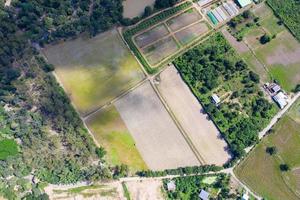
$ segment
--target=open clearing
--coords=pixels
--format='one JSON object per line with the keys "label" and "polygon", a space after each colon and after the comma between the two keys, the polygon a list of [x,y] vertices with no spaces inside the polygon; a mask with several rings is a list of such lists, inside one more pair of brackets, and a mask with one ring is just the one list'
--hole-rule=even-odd
{"label": "open clearing", "polygon": [[209,31],[209,28],[206,23],[202,22],[198,22],[200,23],[195,24],[184,29],[175,33],[175,36],[179,41],[182,45],[185,45],[189,43],[198,37],[204,34]]}
{"label": "open clearing", "polygon": [[126,185],[130,194],[131,199],[134,200],[161,200],[165,199],[163,196],[162,192],[162,188],[163,184],[161,180],[154,180],[148,179],[150,180],[136,181],[131,181],[125,182]]}
{"label": "open clearing", "polygon": [[138,63],[129,51],[121,39],[117,31],[115,30],[108,31],[93,38],[83,37],[83,36],[71,41],[64,42],[53,46],[49,46],[43,50],[50,63],[55,65],[55,72],[59,80],[60,81],[81,115],[85,115],[90,112],[104,105],[114,98],[140,81],[145,77]]}
{"label": "open clearing", "polygon": [[125,18],[134,18],[134,17],[142,15],[146,6],[152,6],[154,4],[155,0],[126,0],[124,1],[123,2],[123,9],[124,7],[123,16]]}
{"label": "open clearing", "polygon": [[169,32],[164,24],[161,24],[137,36],[136,36],[134,40],[139,48],[143,48],[145,46],[150,44],[164,36],[168,35],[169,33]]}
{"label": "open clearing", "polygon": [[107,152],[107,158],[108,162],[114,165],[127,164],[132,171],[147,169],[147,167],[135,146],[135,143],[119,114],[114,106],[111,106],[100,111],[94,115],[86,121],[87,125],[93,134],[95,138],[100,145],[104,147]]}
{"label": "open clearing", "polygon": [[172,18],[166,22],[169,27],[172,31],[176,31],[193,23],[198,21],[203,18],[202,17],[198,12],[196,9],[192,8],[177,16],[173,18]]}
{"label": "open clearing", "polygon": [[[281,85],[285,90],[290,91],[300,82],[300,44],[284,27],[277,24],[278,19],[274,15],[272,11],[268,6],[262,3],[260,6],[253,10],[256,15],[260,17],[261,21],[260,20],[261,26],[259,27],[255,27],[252,29],[245,35],[244,40],[249,46],[253,51],[259,60],[261,62],[268,67],[270,74],[274,79],[278,80]],[[261,36],[266,33],[272,35],[276,34],[276,38],[274,38],[268,43],[264,45],[260,44],[259,40]]]}
{"label": "open clearing", "polygon": [[[300,123],[295,122],[295,118],[291,117],[295,113],[295,109],[300,109],[296,106],[289,111],[288,115],[283,117],[274,128],[275,132],[262,140],[262,141],[250,154],[235,170],[238,177],[255,191],[264,197],[271,200],[279,200],[284,199],[295,200],[300,198],[300,180],[299,176],[300,160]],[[270,147],[272,146],[276,146],[278,152],[272,156],[266,153],[266,147]],[[279,165],[284,163],[288,164],[290,166],[291,170],[287,172],[280,172]],[[299,105],[300,100],[296,103]]]}
{"label": "open clearing", "polygon": [[215,164],[220,166],[229,160],[230,157],[228,153],[226,152],[227,146],[226,142],[222,139],[220,134],[218,130],[213,123],[209,118],[208,115],[203,113],[204,112],[202,107],[196,98],[192,93],[188,87],[183,81],[180,76],[180,75],[174,66],[171,66],[166,69],[159,75],[161,80],[158,86],[159,90],[179,122],[189,137],[199,153],[204,160],[206,164]]}
{"label": "open clearing", "polygon": [[134,139],[137,147],[148,167],[153,170],[160,170],[188,166],[200,165],[194,154],[178,129],[161,102],[157,95],[154,91],[150,83],[146,82],[124,97],[116,102],[115,105],[127,127]]}

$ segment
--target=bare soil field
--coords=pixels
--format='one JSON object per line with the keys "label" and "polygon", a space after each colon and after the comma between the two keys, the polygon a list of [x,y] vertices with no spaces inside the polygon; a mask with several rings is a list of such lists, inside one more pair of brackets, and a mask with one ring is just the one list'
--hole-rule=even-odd
{"label": "bare soil field", "polygon": [[135,42],[139,48],[142,48],[154,42],[164,36],[168,35],[169,33],[169,32],[164,24],[161,24],[141,34],[136,36],[134,39]]}
{"label": "bare soil field", "polygon": [[134,18],[134,17],[142,15],[146,6],[152,6],[154,4],[155,0],[126,0],[124,1],[123,2],[123,9],[124,7],[123,16],[125,18]]}
{"label": "bare soil field", "polygon": [[202,19],[202,16],[193,8],[173,18],[172,18],[166,22],[169,27],[172,31],[176,31],[186,26]]}
{"label": "bare soil field", "polygon": [[105,108],[94,114],[94,115],[87,119],[86,123],[88,127],[91,131],[94,137],[101,146],[104,147],[107,152],[106,158],[109,164],[118,165],[124,164],[128,165],[129,169],[134,172],[147,169],[147,167],[140,154],[136,148],[135,143],[125,124],[121,118],[118,112],[114,106],[110,106]]}
{"label": "bare soil field", "polygon": [[218,130],[211,120],[209,119],[208,115],[203,113],[204,112],[202,107],[196,98],[192,93],[188,87],[181,78],[180,75],[174,66],[171,66],[166,69],[159,75],[161,80],[158,86],[159,90],[166,101],[170,108],[189,137],[199,153],[204,160],[206,164],[215,164],[220,166],[230,159],[230,156],[226,150],[228,148],[226,142],[222,139],[220,134]]}
{"label": "bare soil field", "polygon": [[74,185],[48,185],[45,189],[45,191],[48,195],[50,200],[75,200],[73,199],[80,200],[114,200],[118,199],[121,200],[125,200],[125,196],[124,198],[123,193],[122,185],[118,182],[109,182],[107,183],[102,183],[91,185],[86,185],[85,183]]}
{"label": "bare soil field", "polygon": [[155,65],[156,64],[165,58],[176,52],[179,48],[179,47],[173,37],[169,36],[169,37],[163,39],[143,49],[142,51],[148,61],[151,65]]}
{"label": "bare soil field", "polygon": [[114,29],[101,34],[100,34],[93,38],[85,37],[83,36],[71,41],[63,42],[56,45],[46,47],[43,51],[49,62],[55,65],[55,72],[58,78],[77,109],[83,116],[92,111],[104,105],[120,94],[139,82],[144,78],[144,74],[135,58],[131,54],[121,39],[117,31]]}
{"label": "bare soil field", "polygon": [[164,199],[161,189],[162,191],[163,184],[161,180],[154,180],[148,179],[150,180],[136,181],[131,181],[125,182],[126,185],[129,191],[131,199],[134,200],[164,200],[165,198]]}
{"label": "bare soil field", "polygon": [[185,166],[192,166],[200,164],[196,157],[180,132],[172,119],[148,81],[116,102],[115,105],[127,127],[135,140],[137,148],[141,154],[148,167],[153,170],[160,170]]}
{"label": "bare soil field", "polygon": [[198,37],[205,34],[205,33],[209,31],[209,28],[206,23],[202,22],[200,22],[198,23],[193,25],[180,31],[175,33],[175,36],[179,41],[182,45],[188,44],[189,43]]}

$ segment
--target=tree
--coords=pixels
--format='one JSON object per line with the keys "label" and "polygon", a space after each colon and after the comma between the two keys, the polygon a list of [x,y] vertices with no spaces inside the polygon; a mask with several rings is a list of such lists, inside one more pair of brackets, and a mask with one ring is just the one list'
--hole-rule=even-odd
{"label": "tree", "polygon": [[250,18],[251,14],[252,13],[248,10],[247,10],[243,12],[242,15],[245,19],[246,19]]}
{"label": "tree", "polygon": [[279,166],[281,171],[284,172],[286,172],[290,170],[290,169],[289,165],[285,164],[282,164]]}
{"label": "tree", "polygon": [[254,82],[257,83],[259,83],[260,79],[258,74],[257,74],[252,71],[250,71],[249,74],[250,79]]}
{"label": "tree", "polygon": [[273,155],[277,153],[277,148],[274,146],[270,147],[268,147],[266,148],[266,152],[271,155]]}
{"label": "tree", "polygon": [[98,147],[100,148],[96,148],[96,153],[99,158],[99,159],[103,159],[103,158],[106,154],[107,153],[103,147]]}
{"label": "tree", "polygon": [[297,84],[297,85],[294,90],[294,92],[297,92],[295,93],[300,92],[300,84]]}
{"label": "tree", "polygon": [[143,16],[146,17],[150,16],[152,13],[153,12],[151,6],[146,6],[144,10],[144,12]]}
{"label": "tree", "polygon": [[159,9],[171,7],[175,5],[178,1],[179,0],[156,0],[154,5],[155,7],[155,8]]}
{"label": "tree", "polygon": [[271,37],[267,34],[264,34],[260,39],[260,43],[263,44],[265,44],[271,41]]}

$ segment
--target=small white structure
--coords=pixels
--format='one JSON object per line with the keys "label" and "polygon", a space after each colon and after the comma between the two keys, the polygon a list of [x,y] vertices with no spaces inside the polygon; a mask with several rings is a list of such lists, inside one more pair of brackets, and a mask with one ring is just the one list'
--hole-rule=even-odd
{"label": "small white structure", "polygon": [[286,95],[282,92],[279,92],[279,93],[274,96],[273,95],[273,99],[278,105],[282,110],[288,103],[287,100],[288,99]]}
{"label": "small white structure", "polygon": [[176,190],[176,186],[174,181],[171,180],[171,181],[167,183],[167,187],[168,191],[170,191],[174,192]]}
{"label": "small white structure", "polygon": [[199,198],[202,200],[209,200],[209,196],[210,194],[204,190],[202,189],[199,195]]}
{"label": "small white structure", "polygon": [[250,0],[237,0],[239,4],[242,8],[247,6],[248,5],[252,3],[252,1]]}
{"label": "small white structure", "polygon": [[246,193],[244,193],[242,197],[242,200],[249,200],[249,195]]}
{"label": "small white structure", "polygon": [[276,93],[280,91],[281,89],[282,88],[278,85],[274,83],[275,84],[271,84],[269,87],[269,88],[272,93]]}
{"label": "small white structure", "polygon": [[207,4],[208,4],[214,0],[199,0],[198,3],[199,6],[201,7]]}
{"label": "small white structure", "polygon": [[211,97],[215,105],[218,105],[221,101],[217,94],[212,94],[212,96]]}

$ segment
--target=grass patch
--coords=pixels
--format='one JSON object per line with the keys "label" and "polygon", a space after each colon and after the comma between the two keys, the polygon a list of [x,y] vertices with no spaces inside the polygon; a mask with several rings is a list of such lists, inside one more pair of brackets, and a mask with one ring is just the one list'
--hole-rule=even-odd
{"label": "grass patch", "polygon": [[8,157],[17,155],[18,153],[18,146],[16,142],[12,139],[5,139],[0,141],[0,160],[6,160]]}
{"label": "grass patch", "polygon": [[125,198],[128,200],[131,200],[130,194],[128,189],[125,183],[126,182],[122,182],[122,186]]}
{"label": "grass patch", "polygon": [[135,146],[135,143],[132,137],[128,131],[124,123],[115,107],[111,106],[112,107],[107,108],[93,116],[86,122],[88,126],[92,132],[95,138],[101,146],[102,145],[106,150],[107,152],[107,158],[110,163],[114,165],[127,164],[132,171],[148,169],[140,154]]}
{"label": "grass patch", "polygon": [[84,115],[104,105],[114,98],[134,85],[144,78],[144,74],[140,68],[138,63],[129,51],[121,39],[117,31],[114,29],[101,34],[93,38],[88,38],[83,36],[71,41],[64,42],[57,45],[47,47],[44,52],[50,63],[55,64],[55,71],[60,81],[73,102],[80,113]]}
{"label": "grass patch", "polygon": [[[262,141],[250,154],[235,170],[235,172],[240,179],[258,193],[267,199],[274,200],[286,199],[293,200],[299,199],[295,193],[296,184],[300,184],[290,180],[292,180],[292,171],[295,168],[300,167],[300,145],[300,124],[296,123],[291,117],[285,115],[275,127],[275,132],[262,140]],[[278,149],[276,154],[272,156],[266,153],[266,147],[274,146]],[[281,172],[279,168],[279,164],[287,163],[292,170],[288,172]]]}

